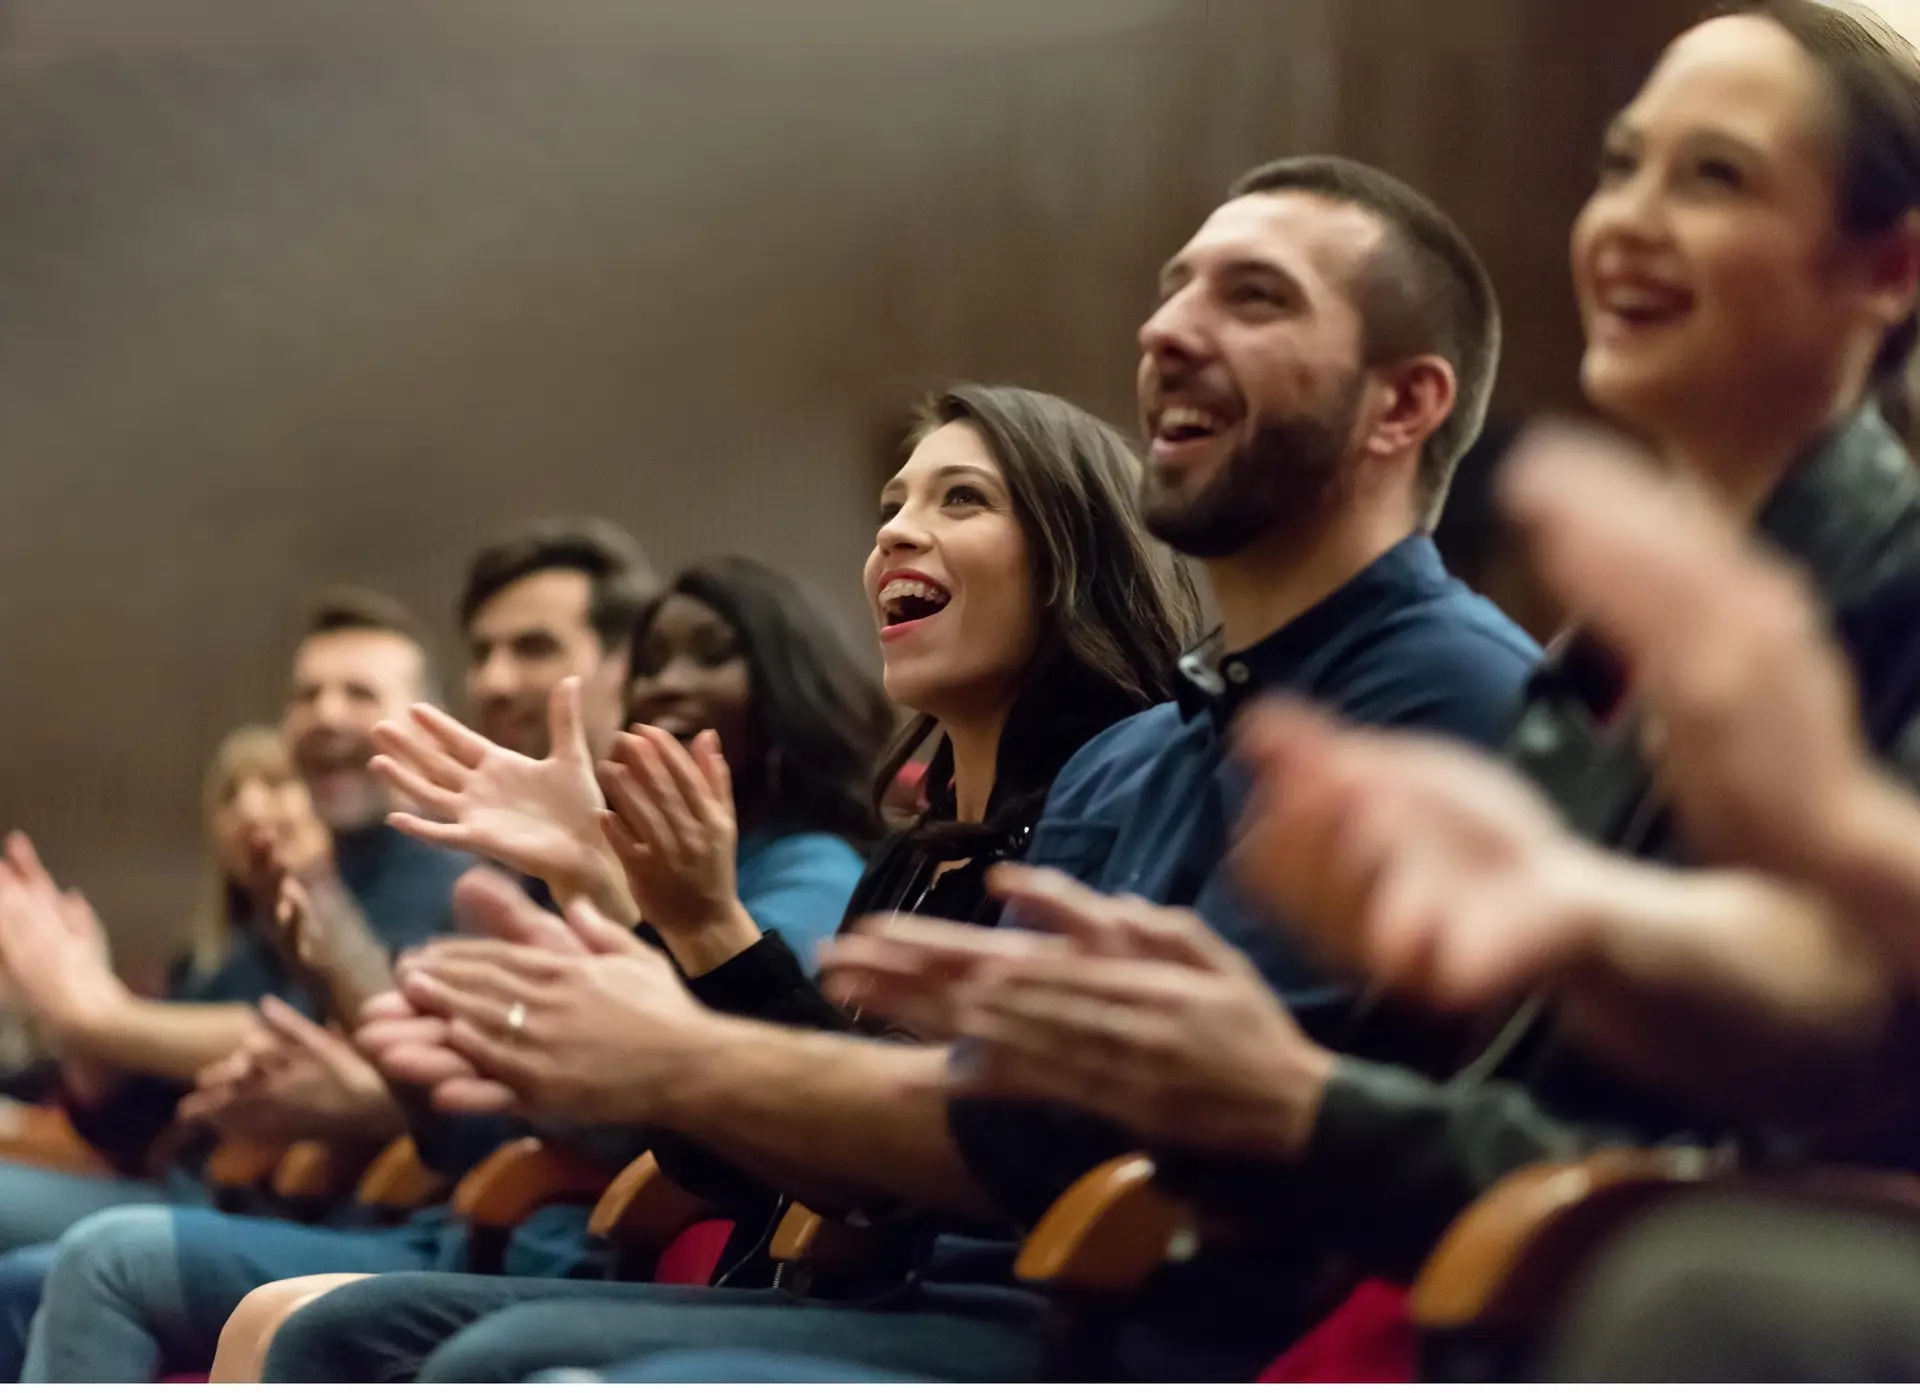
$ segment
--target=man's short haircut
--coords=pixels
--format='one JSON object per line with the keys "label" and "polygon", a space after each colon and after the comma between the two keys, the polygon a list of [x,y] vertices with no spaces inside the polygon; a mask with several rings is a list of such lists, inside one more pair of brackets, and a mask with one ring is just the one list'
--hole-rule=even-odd
{"label": "man's short haircut", "polygon": [[422,700],[438,700],[438,681],[431,648],[423,626],[403,604],[383,594],[362,588],[341,586],[324,591],[309,607],[300,634],[300,642],[326,635],[348,632],[374,632],[396,636],[409,642],[420,654]]}
{"label": "man's short haircut", "polygon": [[591,585],[588,620],[607,653],[627,643],[643,610],[660,587],[640,543],[616,524],[596,518],[544,519],[523,525],[491,541],[473,558],[458,606],[458,620],[463,633],[485,605],[507,587],[527,577],[544,571],[570,571],[585,574]]}
{"label": "man's short haircut", "polygon": [[1394,177],[1363,163],[1335,156],[1315,155],[1280,159],[1244,173],[1228,190],[1232,199],[1260,193],[1303,192],[1361,208],[1378,218],[1387,234],[1353,288],[1364,331],[1362,350],[1367,367],[1379,366],[1431,353],[1449,362],[1457,379],[1454,409],[1423,445],[1418,482],[1425,525],[1430,528],[1440,513],[1456,464],[1481,431],[1496,376],[1501,342],[1500,312],[1491,278],[1462,231],[1430,199]]}

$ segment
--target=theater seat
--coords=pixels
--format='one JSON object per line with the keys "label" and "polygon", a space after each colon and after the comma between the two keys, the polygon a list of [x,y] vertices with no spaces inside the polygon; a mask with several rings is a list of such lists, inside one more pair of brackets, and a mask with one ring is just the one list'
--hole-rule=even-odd
{"label": "theater seat", "polygon": [[[1119,1296],[1135,1291],[1166,1261],[1183,1261],[1198,1251],[1197,1229],[1190,1208],[1154,1187],[1154,1162],[1143,1154],[1132,1154],[1113,1159],[1083,1176],[1051,1206],[1023,1243],[1014,1268],[1019,1279],[1065,1294],[1096,1298]],[[789,1206],[776,1230],[770,1253],[776,1261],[799,1265],[815,1273],[858,1275],[885,1260],[890,1232],[826,1218],[797,1203]]]}
{"label": "theater seat", "polygon": [[589,1218],[589,1232],[621,1252],[624,1267],[629,1259],[640,1264],[661,1257],[690,1229],[716,1214],[713,1204],[681,1188],[664,1174],[650,1152],[626,1166],[604,1191]]}
{"label": "theater seat", "polygon": [[235,1137],[221,1141],[209,1156],[203,1171],[203,1177],[220,1208],[233,1209],[265,1187],[289,1149],[286,1143]]}
{"label": "theater seat", "polygon": [[12,1099],[0,1099],[0,1161],[19,1163],[79,1175],[113,1174],[114,1168],[76,1133],[63,1107],[21,1103]]}
{"label": "theater seat", "polygon": [[[1197,1250],[1197,1234],[1189,1208],[1153,1187],[1154,1163],[1144,1154],[1133,1154],[1113,1159],[1083,1176],[1049,1208],[1022,1245],[1014,1271],[1021,1280],[1061,1292],[1098,1296],[1123,1295],[1139,1288],[1163,1262],[1183,1260]],[[880,1231],[826,1218],[797,1203],[788,1206],[775,1233],[770,1254],[777,1261],[799,1264],[817,1272],[857,1273],[876,1261],[885,1249]]]}
{"label": "theater seat", "polygon": [[372,1144],[306,1141],[294,1144],[281,1156],[271,1175],[270,1188],[281,1209],[291,1216],[309,1222],[317,1219],[355,1189],[375,1155]]}
{"label": "theater seat", "polygon": [[527,1136],[505,1144],[468,1172],[455,1189],[452,1208],[470,1226],[469,1263],[474,1272],[493,1274],[500,1272],[510,1232],[538,1209],[551,1204],[596,1202],[619,1175],[618,1168],[555,1142]]}
{"label": "theater seat", "polygon": [[[1051,1206],[1024,1242],[1014,1270],[1021,1279],[1070,1298],[1098,1302],[1126,1296],[1140,1289],[1162,1264],[1188,1260],[1200,1250],[1197,1220],[1190,1207],[1155,1187],[1155,1164],[1144,1154],[1118,1157],[1085,1174]],[[1293,1346],[1280,1353],[1258,1381],[1277,1383],[1383,1383],[1411,1381],[1415,1372],[1414,1338],[1402,1289],[1384,1282],[1365,1282]]]}
{"label": "theater seat", "polygon": [[1531,1354],[1563,1308],[1573,1285],[1611,1238],[1654,1205],[1683,1191],[1787,1196],[1885,1212],[1909,1219],[1920,1215],[1920,1176],[1850,1167],[1735,1168],[1728,1156],[1690,1148],[1605,1151],[1572,1163],[1538,1165],[1515,1172],[1457,1219],[1423,1267],[1411,1295],[1410,1313],[1421,1334],[1423,1372],[1445,1378],[1495,1379],[1522,1376]]}
{"label": "theater seat", "polygon": [[705,1286],[711,1284],[735,1227],[733,1220],[716,1218],[701,1221],[682,1231],[660,1254],[652,1276],[654,1283],[668,1285]]}
{"label": "theater seat", "polygon": [[1014,1271],[1021,1280],[1063,1292],[1102,1296],[1123,1295],[1137,1290],[1164,1262],[1190,1259],[1198,1249],[1198,1231],[1191,1209],[1154,1187],[1155,1166],[1148,1156],[1136,1153],[1113,1159],[1082,1176],[1045,1213],[1023,1243]]}
{"label": "theater seat", "polygon": [[1363,1280],[1334,1311],[1320,1321],[1261,1373],[1256,1382],[1292,1384],[1362,1383],[1381,1384],[1413,1382],[1418,1376],[1417,1336],[1407,1313],[1407,1293],[1403,1287],[1379,1280]]}
{"label": "theater seat", "polygon": [[[597,1198],[612,1171],[563,1148],[525,1137],[501,1147],[468,1173],[455,1192],[453,1207],[473,1227],[475,1238],[498,1233],[503,1248],[505,1233],[544,1204]],[[211,1382],[257,1382],[274,1333],[292,1313],[330,1290],[364,1278],[359,1274],[324,1274],[267,1284],[248,1295],[222,1329]],[[421,1164],[412,1139],[402,1138],[388,1145],[362,1176],[355,1197],[376,1208],[399,1213],[432,1201],[445,1184]]]}
{"label": "theater seat", "polygon": [[1603,1151],[1574,1163],[1533,1165],[1514,1172],[1470,1207],[1452,1224],[1423,1267],[1410,1297],[1410,1313],[1422,1331],[1443,1335],[1477,1329],[1490,1332],[1533,1329],[1556,1305],[1573,1273],[1582,1268],[1597,1243],[1652,1201],[1680,1186],[1704,1180],[1717,1169],[1709,1153],[1681,1149]]}
{"label": "theater seat", "polygon": [[441,1199],[451,1187],[449,1181],[422,1163],[412,1136],[404,1135],[388,1144],[365,1170],[354,1193],[360,1203],[389,1214],[404,1215]]}
{"label": "theater seat", "polygon": [[874,1267],[883,1259],[886,1249],[880,1231],[827,1218],[798,1203],[791,1203],[782,1215],[770,1245],[770,1255],[775,1261],[804,1268],[810,1273],[824,1275],[857,1275]]}

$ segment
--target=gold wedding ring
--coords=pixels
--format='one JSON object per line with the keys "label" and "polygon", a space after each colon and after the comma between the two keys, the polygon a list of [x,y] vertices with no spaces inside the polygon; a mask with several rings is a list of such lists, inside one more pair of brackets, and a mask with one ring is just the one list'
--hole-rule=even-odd
{"label": "gold wedding ring", "polygon": [[516,1001],[510,1006],[505,1019],[506,1030],[510,1040],[517,1041],[525,1026],[527,1009],[523,1002]]}

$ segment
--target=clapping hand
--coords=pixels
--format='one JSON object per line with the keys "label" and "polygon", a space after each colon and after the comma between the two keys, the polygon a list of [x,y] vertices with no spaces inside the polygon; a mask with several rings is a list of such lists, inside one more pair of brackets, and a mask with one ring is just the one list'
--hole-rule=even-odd
{"label": "clapping hand", "polygon": [[[1061,1102],[1122,1123],[1143,1140],[1278,1157],[1296,1156],[1310,1136],[1334,1057],[1306,1036],[1251,963],[1189,911],[1099,894],[1052,870],[1007,865],[994,868],[990,884],[1025,930],[979,928],[900,917],[875,921],[831,944],[825,956],[827,981],[858,1001],[884,992],[892,1002],[945,998],[942,1016],[959,1036],[947,1089],[955,1094]],[[909,957],[886,952],[892,946],[920,955],[925,975],[918,991],[905,985]]]}
{"label": "clapping hand", "polygon": [[[396,1082],[434,1090],[438,1102],[454,1111],[500,1111],[512,1105],[506,1091],[482,1079],[472,1061],[452,1048],[449,1039],[450,1022],[443,1016],[421,1010],[397,987],[370,1000],[363,1009],[354,1041],[384,1076]],[[466,873],[456,885],[453,906],[455,923],[464,935],[566,956],[617,955],[639,946],[631,933],[599,934],[594,931],[605,921],[587,917],[584,934],[565,918],[538,907],[515,881],[495,870],[481,866]],[[409,955],[399,966],[403,974],[414,959]]]}
{"label": "clapping hand", "polygon": [[320,1027],[275,997],[260,1002],[260,1025],[233,1054],[201,1071],[194,1092],[182,1101],[177,1112],[182,1121],[203,1123],[223,1133],[288,1140],[387,1136],[400,1125],[398,1111],[378,1072],[342,1037]]}
{"label": "clapping hand", "polygon": [[1625,885],[1623,866],[1569,834],[1549,804],[1523,777],[1478,750],[1436,738],[1347,727],[1296,702],[1274,701],[1250,714],[1239,735],[1238,752],[1256,782],[1231,863],[1243,887],[1341,970],[1442,1008],[1471,1011],[1527,992],[1579,964],[1601,915]]}
{"label": "clapping hand", "polygon": [[552,916],[532,910],[546,944],[447,939],[407,955],[399,970],[402,1005],[386,1006],[358,1032],[361,1047],[380,1059],[382,1071],[397,1081],[431,1089],[434,1104],[450,1112],[513,1112],[583,1123],[647,1121],[661,1090],[682,1076],[701,1048],[697,1026],[712,1017],[689,994],[670,961],[580,899],[570,904],[565,920],[575,944],[562,948]]}
{"label": "clapping hand", "polygon": [[129,991],[112,970],[106,932],[85,897],[74,891],[61,892],[43,866],[32,843],[24,834],[14,833],[6,839],[4,859],[0,859],[0,953],[20,1006],[57,1036],[86,1028],[86,1023],[114,1010],[130,998]]}
{"label": "clapping hand", "polygon": [[1792,877],[1824,875],[1860,822],[1876,817],[1876,777],[1865,746],[1850,669],[1832,641],[1811,588],[1782,558],[1768,556],[1743,534],[1734,516],[1682,480],[1657,475],[1625,447],[1583,431],[1549,427],[1530,432],[1514,447],[1502,484],[1507,506],[1528,540],[1539,574],[1587,626],[1626,660],[1635,695],[1661,733],[1650,752],[1694,852]]}
{"label": "clapping hand", "polygon": [[433,706],[416,705],[403,720],[380,722],[372,734],[379,753],[368,767],[396,791],[430,816],[397,811],[389,815],[390,825],[421,840],[479,856],[545,882],[559,903],[584,894],[608,916],[631,925],[640,916],[627,891],[626,878],[605,839],[598,816],[604,809],[582,723],[579,680],[571,677],[556,686],[549,705],[550,755],[537,761],[493,743]]}
{"label": "clapping hand", "polygon": [[739,900],[736,888],[737,825],[730,775],[716,735],[706,730],[695,737],[690,751],[661,729],[640,725],[617,739],[612,759],[599,764],[600,782],[611,808],[600,815],[604,834],[623,866],[635,900],[644,907],[648,921],[691,974],[710,970],[756,940],[760,933]]}

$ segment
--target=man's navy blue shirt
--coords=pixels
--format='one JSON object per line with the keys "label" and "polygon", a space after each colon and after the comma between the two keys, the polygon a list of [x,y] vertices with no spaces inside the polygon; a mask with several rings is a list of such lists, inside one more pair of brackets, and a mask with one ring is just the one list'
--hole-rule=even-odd
{"label": "man's navy blue shirt", "polygon": [[[1120,723],[1088,743],[1060,772],[1030,843],[1027,862],[1058,869],[1103,893],[1131,893],[1161,904],[1190,906],[1220,935],[1251,958],[1310,1034],[1325,1041],[1350,1018],[1354,993],[1321,974],[1278,925],[1243,901],[1223,865],[1249,789],[1246,773],[1228,758],[1232,721],[1246,701],[1262,693],[1289,692],[1366,726],[1422,728],[1492,748],[1503,740],[1540,649],[1498,609],[1448,574],[1431,539],[1420,535],[1401,542],[1319,604],[1261,641],[1214,664],[1197,651],[1182,659],[1180,698]],[[975,1178],[1011,1216],[1030,1224],[1083,1172],[1130,1147],[1121,1130],[1065,1110],[960,1100],[949,1111],[953,1134]]]}

